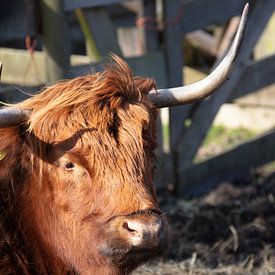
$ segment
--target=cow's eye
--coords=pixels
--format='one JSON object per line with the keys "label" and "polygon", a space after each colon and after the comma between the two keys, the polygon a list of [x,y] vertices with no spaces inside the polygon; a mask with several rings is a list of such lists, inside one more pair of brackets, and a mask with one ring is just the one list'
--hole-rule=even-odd
{"label": "cow's eye", "polygon": [[65,168],[64,166],[65,170],[70,171],[74,169],[75,165],[73,162],[66,162],[65,164]]}

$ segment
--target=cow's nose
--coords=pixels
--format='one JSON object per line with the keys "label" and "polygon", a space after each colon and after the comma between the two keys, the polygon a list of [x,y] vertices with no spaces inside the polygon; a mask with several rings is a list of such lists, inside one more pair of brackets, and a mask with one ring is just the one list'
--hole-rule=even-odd
{"label": "cow's nose", "polygon": [[133,247],[146,248],[153,248],[158,247],[161,237],[164,225],[162,219],[156,216],[150,216],[145,219],[131,218],[127,218],[124,220],[122,225],[124,234],[126,234],[129,241]]}

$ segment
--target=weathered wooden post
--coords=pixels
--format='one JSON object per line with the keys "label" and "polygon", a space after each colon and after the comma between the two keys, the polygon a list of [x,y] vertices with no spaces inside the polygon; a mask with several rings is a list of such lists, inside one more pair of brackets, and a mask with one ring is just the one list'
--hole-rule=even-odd
{"label": "weathered wooden post", "polygon": [[146,26],[146,20],[144,25],[145,29],[145,33],[146,49],[147,52],[160,50],[159,49],[157,24],[156,11],[156,1],[154,0],[145,0],[143,1],[144,13],[144,18],[146,19],[150,19],[148,23],[148,26]]}
{"label": "weathered wooden post", "polygon": [[63,79],[67,77],[70,63],[70,48],[65,14],[62,0],[41,0],[42,14],[42,23],[43,43],[45,56],[46,76],[47,82],[51,83],[55,82],[60,79]]}
{"label": "weathered wooden post", "polygon": [[[165,44],[166,67],[169,86],[172,87],[181,86],[183,83],[183,75],[182,71],[183,67],[183,63],[182,38],[182,31],[180,22],[182,14],[182,4],[180,0],[175,0],[171,1],[165,0],[164,3],[164,22],[165,26],[164,33],[166,46]],[[184,118],[186,110],[186,106],[177,106],[169,109],[170,131],[170,148],[173,166],[173,176],[174,190],[176,194],[179,182],[178,173],[178,161],[179,155],[177,149],[177,143],[180,135],[183,130],[184,126]]]}

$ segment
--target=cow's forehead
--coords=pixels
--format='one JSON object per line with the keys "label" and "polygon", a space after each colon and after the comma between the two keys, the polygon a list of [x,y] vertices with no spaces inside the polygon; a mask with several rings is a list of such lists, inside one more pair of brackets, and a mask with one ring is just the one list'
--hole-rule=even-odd
{"label": "cow's forehead", "polygon": [[[100,113],[90,119],[89,124],[84,128],[81,127],[81,121],[72,125],[69,129],[59,128],[57,123],[58,130],[52,131],[57,134],[53,138],[60,142],[67,141],[76,146],[72,146],[73,151],[82,154],[97,154],[98,150],[102,151],[107,151],[111,154],[115,153],[119,154],[128,147],[128,154],[135,154],[143,150],[144,139],[148,138],[153,140],[148,140],[151,144],[155,143],[154,139],[155,123],[155,116],[151,114],[145,106],[138,104],[140,105],[135,105],[129,106],[125,109],[118,110],[115,115],[109,113],[108,116],[102,117]],[[144,135],[145,131],[150,132],[152,135]]]}
{"label": "cow's forehead", "polygon": [[[104,127],[104,119],[109,123],[110,119],[117,114],[118,110],[126,110],[135,105],[146,105],[152,107],[150,102],[146,96],[150,90],[155,89],[155,82],[150,79],[134,77],[130,69],[125,62],[120,61],[108,67],[104,72],[92,75],[84,76],[67,81],[61,82],[46,89],[40,94],[35,96],[21,104],[20,108],[33,110],[29,121],[30,125],[30,129],[36,129],[37,133],[39,129],[47,126],[56,124],[64,129],[69,128],[74,124],[84,127],[92,127],[93,120],[100,121]],[[143,114],[134,113],[136,118]],[[132,112],[124,112],[128,115]]]}
{"label": "cow's forehead", "polygon": [[123,139],[124,142],[139,138],[139,133],[145,129],[150,129],[154,130],[155,118],[155,111],[147,106],[147,105],[139,103],[140,104],[129,104],[124,108],[120,108],[116,110],[108,111],[90,111],[87,115],[83,114],[81,108],[75,109],[70,113],[66,112],[61,113],[59,110],[58,112],[52,111],[46,117],[38,122],[32,130],[34,134],[38,136],[42,140],[52,143],[53,142],[72,141],[72,139],[80,139],[80,141],[95,140],[100,140],[109,142],[109,139],[113,138],[118,139]]}

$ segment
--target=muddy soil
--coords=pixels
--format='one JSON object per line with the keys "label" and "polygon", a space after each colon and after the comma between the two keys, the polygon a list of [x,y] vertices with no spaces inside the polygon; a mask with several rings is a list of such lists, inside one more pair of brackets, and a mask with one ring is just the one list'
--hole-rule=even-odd
{"label": "muddy soil", "polygon": [[275,171],[268,173],[256,171],[249,178],[245,177],[231,182],[222,183],[218,188],[203,197],[189,200],[176,198],[167,192],[160,192],[160,201],[162,209],[167,212],[167,216],[171,229],[171,240],[170,249],[165,258],[141,267],[133,273],[134,275],[149,274],[195,274],[199,275],[206,274],[255,274],[259,275],[270,274],[275,274]]}

